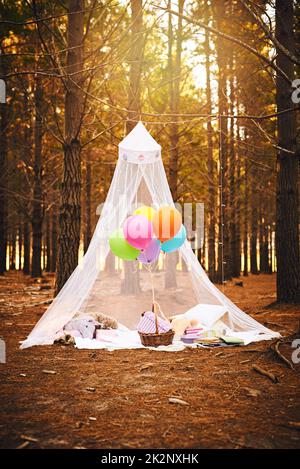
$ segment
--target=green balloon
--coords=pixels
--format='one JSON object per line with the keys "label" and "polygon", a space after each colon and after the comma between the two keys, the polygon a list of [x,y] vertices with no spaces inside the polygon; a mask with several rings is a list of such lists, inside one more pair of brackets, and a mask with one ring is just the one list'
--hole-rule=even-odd
{"label": "green balloon", "polygon": [[124,260],[131,261],[136,260],[140,253],[140,251],[132,246],[125,240],[124,236],[123,229],[119,228],[119,229],[115,230],[110,237],[109,242],[110,248],[114,255]]}

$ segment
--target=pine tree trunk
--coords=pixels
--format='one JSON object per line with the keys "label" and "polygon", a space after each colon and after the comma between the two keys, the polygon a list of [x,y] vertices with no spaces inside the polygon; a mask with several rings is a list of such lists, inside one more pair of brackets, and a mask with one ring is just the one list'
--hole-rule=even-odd
{"label": "pine tree trunk", "polygon": [[144,50],[143,21],[143,9],[142,0],[131,0],[131,42],[129,62],[130,63],[128,97],[128,109],[132,110],[128,114],[128,118],[134,121],[128,120],[126,124],[126,132],[129,133],[136,124],[136,120],[140,119],[141,105],[141,81],[142,65]]}
{"label": "pine tree trunk", "polygon": [[57,253],[57,216],[56,211],[54,208],[52,211],[52,215],[51,236],[51,265],[50,269],[51,273],[56,271]]}
{"label": "pine tree trunk", "polygon": [[252,180],[251,201],[251,220],[250,243],[250,268],[252,274],[258,274],[257,251],[258,229],[258,218],[257,201],[257,197],[256,190],[254,184],[255,179],[253,176]]}
{"label": "pine tree trunk", "polygon": [[260,197],[259,216],[259,243],[260,261],[260,265],[259,269],[260,273],[267,273],[269,268],[268,263],[268,227],[266,222],[265,205]]}
{"label": "pine tree trunk", "polygon": [[86,160],[86,176],[85,193],[86,197],[85,202],[86,222],[84,240],[84,252],[86,252],[88,248],[92,236],[91,229],[91,175],[91,166],[90,157],[89,153],[87,153]]}
{"label": "pine tree trunk", "polygon": [[[128,134],[136,124],[136,120],[140,119],[141,105],[141,82],[142,64],[144,48],[143,25],[143,9],[142,0],[131,0],[131,39],[130,58],[129,56],[130,64],[128,98],[128,109],[132,110],[128,114],[129,119],[126,124],[126,130]],[[137,294],[140,290],[138,265],[134,262],[128,262],[124,261],[124,279],[121,286],[121,292],[125,294]]]}
{"label": "pine tree trunk", "polygon": [[[6,270],[6,263],[7,241],[7,232],[6,195],[5,189],[6,185],[6,181],[7,171],[6,167],[7,163],[7,127],[8,123],[7,112],[7,103],[0,103],[0,116],[1,120],[0,127],[0,275],[4,274]],[[5,79],[6,70],[5,69],[5,57],[0,53],[0,70],[1,78]]]}
{"label": "pine tree trunk", "polygon": [[14,219],[11,228],[11,234],[10,253],[10,264],[9,266],[10,270],[15,270],[16,268],[16,230],[15,221]]}
{"label": "pine tree trunk", "polygon": [[30,273],[30,226],[29,222],[25,219],[23,225],[23,233],[24,245],[23,266],[23,270],[24,274],[29,275]]}
{"label": "pine tree trunk", "polygon": [[200,264],[202,264],[202,247],[198,247],[197,252],[197,258]]}
{"label": "pine tree trunk", "polygon": [[263,233],[263,225],[262,216],[261,205],[260,203],[259,216],[259,227],[258,231],[259,245],[259,272],[261,273],[263,272],[264,264],[264,260]]}
{"label": "pine tree trunk", "polygon": [[267,259],[267,274],[271,274],[273,270],[273,256],[272,235],[272,220],[273,222],[272,206],[271,197],[269,197],[267,202],[266,209],[267,214],[266,219],[266,234],[267,252],[268,250]]}
{"label": "pine tree trunk", "polygon": [[115,257],[114,255],[110,250],[106,258],[105,265],[105,271],[106,271],[108,275],[113,275],[115,272]]}
{"label": "pine tree trunk", "polygon": [[241,156],[239,148],[240,142],[240,131],[239,122],[237,122],[237,137],[236,160],[236,170],[235,187],[234,210],[235,236],[235,254],[234,258],[233,271],[232,273],[234,277],[239,277],[241,273],[241,206],[242,204],[240,187],[241,185]]}
{"label": "pine tree trunk", "polygon": [[265,273],[269,273],[270,270],[269,265],[269,256],[268,237],[268,226],[265,224],[264,223],[263,230],[263,256],[264,260],[263,271]]}
{"label": "pine tree trunk", "polygon": [[69,0],[68,17],[68,34],[67,69],[68,73],[73,75],[66,78],[65,109],[65,131],[63,173],[63,178],[61,192],[61,202],[59,218],[59,240],[56,285],[56,294],[60,291],[78,264],[78,254],[80,242],[81,212],[81,148],[80,133],[83,114],[83,94],[81,88],[83,61],[84,7],[84,0]]}
{"label": "pine tree trunk", "polygon": [[[46,269],[47,255],[47,244],[43,242],[42,243],[42,271]],[[43,232],[43,239],[45,234]]]}
{"label": "pine tree trunk", "polygon": [[[25,205],[22,218],[23,218],[22,228],[23,248],[23,273],[29,276],[31,265],[31,230],[32,202],[30,199]],[[32,164],[31,162],[33,158],[32,155],[32,148],[34,147],[33,136],[33,125],[25,125],[23,132],[23,142],[22,157],[25,164]],[[31,110],[29,104],[29,100],[28,93],[24,92],[23,100],[23,104],[25,113],[25,121],[26,119],[33,124],[33,119],[31,116]],[[26,80],[24,84],[26,91],[29,87],[29,82],[28,78],[23,78]],[[26,177],[23,177],[24,184],[28,184]]]}
{"label": "pine tree trunk", "polygon": [[268,236],[269,250],[269,273],[272,274],[273,272],[273,242],[272,233],[273,235],[272,229],[272,225],[270,225],[269,228]]}
{"label": "pine tree trunk", "polygon": [[[168,41],[169,39],[168,48],[169,88],[170,111],[173,115],[173,122],[170,126],[170,144],[171,148],[170,152],[169,169],[169,184],[173,200],[176,202],[178,197],[178,178],[179,140],[179,127],[177,123],[177,115],[179,111],[180,95],[181,56],[182,52],[182,18],[178,17],[175,63],[173,65],[173,30],[171,18],[171,14],[169,14]],[[165,283],[166,288],[177,287],[176,272],[177,256],[173,256],[168,255],[166,264]],[[183,14],[184,0],[179,0],[178,5],[178,14]]]}
{"label": "pine tree trunk", "polygon": [[45,232],[46,244],[45,248],[46,254],[46,259],[45,268],[46,272],[51,272],[51,233],[50,218],[50,214],[48,210],[46,217],[46,225],[45,229],[46,233]]}
{"label": "pine tree trunk", "polygon": [[[215,165],[213,157],[213,128],[210,118],[207,122],[207,168],[209,180],[208,209],[209,218],[208,225],[208,274],[211,280],[215,280],[216,264],[215,241],[215,226],[216,222],[215,217],[216,202],[215,197]],[[208,116],[212,114],[211,80],[210,64],[210,39],[209,32],[205,29],[205,41],[204,45],[205,49],[206,83],[206,92],[207,112]],[[209,21],[208,6],[206,6],[206,24]]]}
{"label": "pine tree trunk", "polygon": [[80,242],[81,208],[80,192],[81,186],[81,170],[80,166],[81,156],[81,146],[79,141],[74,139],[70,144],[66,144],[64,152],[64,171],[62,187],[62,202],[60,207],[59,222],[59,242],[56,287],[56,294],[60,291],[78,264],[78,254]]}
{"label": "pine tree trunk", "polygon": [[177,286],[176,273],[176,267],[178,260],[178,254],[176,251],[165,255],[167,256],[166,257],[166,265],[165,284],[165,288],[167,289],[172,288],[176,288]]}
{"label": "pine tree trunk", "polygon": [[[109,274],[107,275],[112,275],[116,273],[115,262],[115,255],[110,251],[109,251],[105,261],[105,271]],[[109,164],[108,173],[110,181],[112,180],[114,172],[113,166]],[[114,148],[114,143],[115,139],[113,133],[111,133],[110,138],[111,147]],[[110,126],[114,125],[113,124],[112,118],[110,121]]]}
{"label": "pine tree trunk", "polygon": [[22,271],[22,261],[23,255],[22,251],[23,245],[23,232],[22,228],[21,217],[19,217],[18,236],[18,255],[19,253],[18,260],[18,270]]}
{"label": "pine tree trunk", "polygon": [[[227,81],[227,58],[222,38],[217,36],[215,44],[216,48],[218,71],[218,111],[220,116],[218,124],[219,138],[219,228],[218,253],[218,281],[220,282],[230,278],[230,273],[228,269],[230,262],[230,248],[229,237],[228,214],[228,187],[227,180],[228,176],[227,157],[228,146],[227,123],[227,119],[223,116],[227,114],[227,101],[226,97]],[[216,27],[221,31],[224,26],[223,22],[226,15],[226,4],[221,0],[214,0],[213,3],[216,22]]]}
{"label": "pine tree trunk", "polygon": [[[168,56],[169,78],[170,88],[169,92],[170,102],[170,112],[174,115],[172,119],[175,122],[170,125],[170,144],[171,148],[170,152],[169,171],[169,182],[170,188],[174,202],[176,202],[178,197],[177,195],[178,189],[178,166],[179,150],[178,146],[179,142],[179,128],[177,122],[177,115],[179,111],[180,93],[181,58],[182,50],[182,18],[178,17],[176,50],[175,62],[173,66],[173,31],[171,19],[171,13],[169,16],[169,49]],[[183,14],[184,0],[179,0],[178,5],[178,10],[179,16]]]}
{"label": "pine tree trunk", "polygon": [[[297,133],[296,112],[290,112],[277,117],[278,144],[280,148],[277,158],[277,187],[276,210],[276,246],[277,268],[277,301],[288,302],[300,303],[300,269],[299,246],[299,160],[299,150],[296,139]],[[276,0],[276,37],[281,44],[293,53],[295,52],[295,41],[293,35],[293,0]],[[277,74],[276,83],[276,95],[277,111],[280,112],[292,106],[292,89],[289,83]],[[294,77],[294,65],[278,48],[276,63],[292,81]]]}
{"label": "pine tree trunk", "polygon": [[[236,244],[237,240],[236,229],[236,204],[235,199],[236,195],[235,190],[236,164],[235,141],[235,123],[232,117],[229,122],[230,129],[229,134],[229,166],[228,170],[229,182],[229,200],[227,213],[229,218],[228,223],[229,230],[230,250],[229,263],[227,267],[228,276],[238,276],[240,273],[236,273],[235,269],[237,262],[236,257],[238,253]],[[229,69],[231,73],[229,81],[230,89],[230,105],[229,109],[232,116],[234,114],[235,94],[233,79],[234,60],[233,51],[231,48],[229,64]]]}
{"label": "pine tree trunk", "polygon": [[35,142],[34,155],[34,182],[32,216],[32,260],[31,273],[32,277],[40,277],[42,274],[41,260],[42,248],[42,232],[43,218],[42,195],[42,111],[43,113],[42,104],[42,86],[40,77],[36,75],[35,84],[35,115],[34,138]]}
{"label": "pine tree trunk", "polygon": [[[248,206],[249,190],[248,177],[249,165],[247,160],[247,156],[246,154],[245,164],[244,187],[244,221],[243,244],[243,255],[244,265],[243,274],[244,276],[248,276],[248,229],[249,225],[248,220],[248,214],[249,210]],[[247,141],[247,132],[245,136],[245,141]]]}

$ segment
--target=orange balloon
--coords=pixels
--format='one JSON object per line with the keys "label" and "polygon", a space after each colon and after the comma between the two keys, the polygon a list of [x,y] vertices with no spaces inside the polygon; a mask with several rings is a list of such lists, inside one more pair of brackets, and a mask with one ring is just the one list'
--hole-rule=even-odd
{"label": "orange balloon", "polygon": [[172,207],[168,206],[161,207],[154,215],[152,222],[155,235],[162,243],[172,238],[177,234],[181,227],[182,223],[182,217],[179,211]]}

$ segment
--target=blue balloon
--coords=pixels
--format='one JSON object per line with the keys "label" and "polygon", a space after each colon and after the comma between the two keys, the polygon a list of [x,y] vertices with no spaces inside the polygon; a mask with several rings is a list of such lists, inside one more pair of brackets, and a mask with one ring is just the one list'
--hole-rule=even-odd
{"label": "blue balloon", "polygon": [[182,225],[178,233],[172,238],[164,242],[161,246],[161,250],[167,253],[169,253],[175,251],[181,247],[184,243],[186,239],[186,230],[184,225],[182,223]]}

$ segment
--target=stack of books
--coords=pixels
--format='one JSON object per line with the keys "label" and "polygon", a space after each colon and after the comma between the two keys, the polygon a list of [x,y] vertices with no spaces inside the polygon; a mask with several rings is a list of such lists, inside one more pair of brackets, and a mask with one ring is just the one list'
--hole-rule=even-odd
{"label": "stack of books", "polygon": [[203,332],[203,328],[199,328],[187,328],[184,334],[184,335],[181,336],[181,341],[187,344],[191,344],[194,343],[195,340],[198,339]]}
{"label": "stack of books", "polygon": [[202,328],[188,328],[185,332],[185,334],[181,336],[181,341],[187,344],[194,344],[205,347],[226,346],[230,346],[243,345],[244,341],[238,337],[234,337],[226,335],[226,330],[221,330],[223,331],[213,329],[209,330],[205,330]]}

